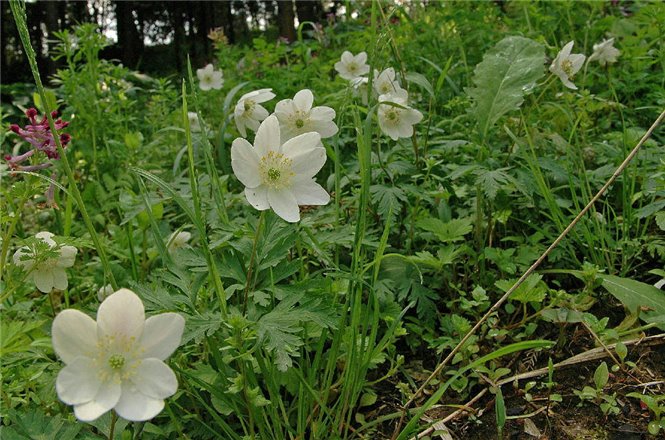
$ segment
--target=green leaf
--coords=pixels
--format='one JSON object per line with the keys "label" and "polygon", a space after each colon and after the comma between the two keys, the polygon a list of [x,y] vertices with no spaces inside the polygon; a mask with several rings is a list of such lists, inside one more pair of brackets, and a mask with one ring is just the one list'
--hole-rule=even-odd
{"label": "green leaf", "polygon": [[606,362],[602,362],[595,371],[594,376],[594,381],[597,390],[602,390],[607,383],[609,378],[609,374],[608,367]]}
{"label": "green leaf", "polygon": [[598,275],[603,280],[602,284],[605,289],[624,304],[630,311],[640,310],[640,317],[647,322],[657,322],[660,329],[665,331],[665,292],[651,285],[630,279],[617,277],[610,275]]}
{"label": "green leaf", "polygon": [[196,343],[200,343],[204,336],[211,336],[221,328],[222,320],[221,314],[207,311],[201,315],[191,316],[192,315],[186,316],[186,324],[184,333],[182,339],[181,346],[194,339]]}
{"label": "green leaf", "polygon": [[503,39],[485,54],[482,62],[476,66],[472,81],[475,86],[466,90],[473,103],[471,112],[478,121],[480,137],[484,140],[489,130],[499,118],[508,112],[519,108],[523,102],[525,93],[532,88],[537,80],[543,76],[545,65],[545,56],[543,46],[532,40],[517,36],[512,36]]}
{"label": "green leaf", "polygon": [[406,72],[406,81],[412,83],[416,84],[424,89],[433,97],[434,95],[434,90],[431,84],[424,75],[416,72]]}
{"label": "green leaf", "polygon": [[504,172],[510,168],[503,168],[495,170],[490,170],[483,168],[474,171],[474,173],[477,177],[475,183],[480,186],[481,189],[490,200],[494,200],[498,192],[503,186],[512,181],[511,176]]}
{"label": "green leaf", "polygon": [[47,415],[37,409],[18,412],[13,409],[9,411],[10,427],[3,426],[2,431],[2,439],[9,439],[53,440],[75,440],[83,425],[70,422],[64,419],[59,415]]}
{"label": "green leaf", "polygon": [[[538,274],[532,274],[511,294],[510,299],[524,303],[531,302],[541,302],[545,299],[547,292],[547,287],[543,281],[542,283],[542,275]],[[499,280],[494,284],[506,293],[509,289],[517,280]]]}
{"label": "green leaf", "polygon": [[384,221],[389,221],[388,216],[391,215],[390,221],[393,221],[397,215],[401,210],[402,204],[408,200],[406,194],[401,188],[395,187],[389,187],[377,184],[370,187],[372,202],[378,205],[377,209]]}
{"label": "green leaf", "polygon": [[[50,89],[44,89],[44,94],[46,98],[47,103],[47,107],[52,111],[57,110],[57,100],[56,95],[54,91]],[[45,107],[42,103],[41,97],[38,92],[33,92],[33,100],[36,107],[43,113],[45,112]]]}
{"label": "green leaf", "polygon": [[426,231],[434,233],[443,242],[453,242],[463,240],[465,235],[471,232],[473,228],[473,222],[471,218],[454,219],[446,223],[438,219],[430,217],[418,221],[417,226]]}

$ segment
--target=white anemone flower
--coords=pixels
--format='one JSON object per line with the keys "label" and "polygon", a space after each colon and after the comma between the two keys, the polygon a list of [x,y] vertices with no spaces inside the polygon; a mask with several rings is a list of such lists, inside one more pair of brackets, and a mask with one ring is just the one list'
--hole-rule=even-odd
{"label": "white anemone flower", "polygon": [[[379,98],[378,119],[381,130],[393,140],[400,138],[411,137],[413,134],[413,125],[419,122],[423,119],[422,113],[414,109],[407,106],[408,99],[408,95],[405,90],[401,89],[394,93],[382,95]],[[402,108],[384,103],[389,102],[397,104],[406,108]]]}
{"label": "white anemone flower", "polygon": [[177,250],[188,246],[188,242],[191,237],[191,233],[185,231],[176,232],[172,233],[168,240],[167,250],[171,255]]}
{"label": "white anemone flower", "polygon": [[566,88],[577,90],[577,88],[571,80],[574,75],[580,70],[584,63],[586,57],[582,54],[570,54],[575,41],[571,41],[565,45],[553,61],[549,69],[552,73],[559,77]]}
{"label": "white anemone flower", "polygon": [[281,144],[279,121],[275,115],[271,115],[259,126],[254,142],[254,147],[246,139],[238,138],[234,140],[231,151],[232,167],[236,176],[245,186],[245,195],[249,203],[259,210],[273,209],[278,216],[289,222],[296,222],[300,220],[299,205],[326,205],[331,197],[313,178],[326,162],[326,150],[321,146],[320,133],[310,132],[299,135]]}
{"label": "white anemone flower", "polygon": [[388,68],[384,70],[379,74],[375,70],[374,76],[374,80],[373,84],[374,88],[378,95],[383,95],[387,94],[394,93],[401,89],[400,85],[396,78],[395,70],[392,68]]}
{"label": "white anemone flower", "polygon": [[343,79],[352,80],[368,73],[370,69],[366,62],[367,60],[367,56],[366,52],[362,52],[354,56],[350,51],[344,51],[341,57],[341,60],[334,64],[335,69]]}
{"label": "white anemone flower", "polygon": [[614,42],[614,38],[610,38],[609,40],[604,40],[600,43],[593,45],[593,53],[588,60],[589,62],[597,60],[601,66],[606,66],[604,65],[615,63],[617,59],[621,52],[613,46]]}
{"label": "white anemone flower", "polygon": [[66,365],[57,376],[56,389],[58,396],[64,403],[74,406],[75,416],[82,421],[93,421],[113,408],[120,417],[130,421],[146,421],[156,416],[164,408],[164,399],[176,393],[178,384],[175,374],[163,361],[174,352],[180,344],[185,322],[182,316],[176,313],[165,313],[145,319],[144,307],[138,296],[128,289],[120,289],[103,301],[98,310],[96,322],[86,314],[74,309],[67,309],[57,315],[52,326],[52,341],[54,350]]}
{"label": "white anemone flower", "polygon": [[273,99],[276,95],[273,93],[271,87],[250,92],[242,96],[236,105],[234,112],[234,118],[236,126],[243,137],[247,137],[246,128],[256,131],[262,121],[266,119],[269,115],[268,111],[259,104]]}
{"label": "white anemone flower", "polygon": [[281,144],[298,135],[309,132],[316,132],[320,134],[322,138],[328,138],[337,133],[338,128],[334,121],[336,114],[332,108],[325,106],[319,106],[312,108],[314,98],[312,92],[307,89],[297,92],[293,99],[285,99],[277,103],[275,109],[275,115],[280,122]]}
{"label": "white anemone flower", "polygon": [[54,234],[44,231],[36,234],[36,237],[47,243],[50,248],[58,250],[58,256],[44,260],[40,259],[31,248],[25,246],[18,249],[13,256],[13,260],[16,265],[20,266],[28,273],[28,277],[32,279],[36,286],[41,292],[48,293],[55,288],[59,290],[67,289],[68,283],[67,275],[64,268],[73,266],[77,252],[76,248],[72,246],[58,246],[52,238]]}
{"label": "white anemone flower", "polygon": [[203,91],[207,91],[213,89],[221,89],[223,84],[223,75],[222,71],[215,71],[212,64],[208,64],[203,68],[197,70],[197,76],[199,80],[199,86]]}
{"label": "white anemone flower", "polygon": [[99,301],[102,302],[108,297],[115,292],[111,284],[106,284],[108,285],[103,286],[98,290],[97,295]]}

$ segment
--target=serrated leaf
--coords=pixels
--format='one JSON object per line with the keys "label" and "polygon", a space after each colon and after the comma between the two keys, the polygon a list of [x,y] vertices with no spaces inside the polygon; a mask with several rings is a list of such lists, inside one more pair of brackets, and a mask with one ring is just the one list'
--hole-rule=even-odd
{"label": "serrated leaf", "polygon": [[453,242],[463,240],[464,236],[472,231],[473,227],[472,224],[473,222],[471,218],[454,219],[446,223],[438,219],[430,217],[418,221],[417,226],[422,229],[433,233],[443,242]]}
{"label": "serrated leaf", "polygon": [[181,346],[192,340],[199,344],[205,336],[211,336],[221,328],[222,320],[221,314],[208,311],[200,315],[190,315],[186,316],[186,324],[184,333],[182,339]]}
{"label": "serrated leaf", "polygon": [[602,286],[609,292],[626,306],[630,311],[640,310],[640,317],[647,322],[657,322],[660,329],[665,331],[665,292],[651,285],[634,280],[610,275],[598,275],[602,280]]}
{"label": "serrated leaf", "polygon": [[466,90],[473,103],[471,112],[478,121],[480,137],[484,140],[489,130],[499,118],[508,112],[519,108],[523,102],[525,93],[532,88],[537,80],[543,76],[545,65],[545,55],[543,46],[532,40],[518,36],[512,36],[503,39],[487,52],[483,57],[483,61],[476,66],[472,81],[475,86]]}
{"label": "serrated leaf", "polygon": [[390,187],[382,185],[372,185],[370,188],[372,202],[378,205],[377,209],[382,218],[386,221],[388,221],[388,215],[392,214],[391,222],[400,211],[403,202],[407,201],[406,195],[402,189],[397,187]]}
{"label": "serrated leaf", "polygon": [[511,176],[504,172],[510,168],[505,168],[494,170],[490,170],[483,168],[474,171],[474,174],[477,176],[475,184],[480,186],[481,189],[490,200],[494,200],[501,187],[512,181]]}
{"label": "serrated leaf", "polygon": [[275,363],[279,371],[285,371],[292,366],[292,357],[297,355],[297,349],[304,344],[302,340],[298,334],[302,329],[297,320],[289,310],[278,307],[272,311],[261,317],[257,323],[257,332],[259,339],[264,342],[267,350],[275,353]]}
{"label": "serrated leaf", "polygon": [[[541,302],[545,299],[547,292],[547,287],[542,281],[542,275],[538,274],[532,274],[511,294],[510,299],[524,303],[531,302]],[[494,284],[506,293],[517,280],[500,280]]]}

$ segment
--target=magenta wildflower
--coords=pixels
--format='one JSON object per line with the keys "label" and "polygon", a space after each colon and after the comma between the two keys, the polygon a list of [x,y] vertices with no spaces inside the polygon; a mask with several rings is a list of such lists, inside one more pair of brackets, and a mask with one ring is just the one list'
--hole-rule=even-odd
{"label": "magenta wildflower", "polygon": [[[30,144],[32,148],[26,152],[13,156],[8,154],[3,157],[12,171],[34,172],[46,169],[52,166],[53,162],[49,160],[39,163],[35,163],[28,165],[20,165],[24,162],[34,156],[37,151],[41,151],[50,159],[56,160],[60,158],[57,148],[54,136],[50,129],[47,117],[44,115],[39,123],[37,120],[38,111],[34,108],[30,108],[25,113],[31,123],[22,128],[15,124],[10,125],[10,130],[17,134],[24,140]],[[45,195],[47,200],[47,205],[51,207],[57,207],[54,196],[55,194],[55,186],[52,182]],[[66,133],[60,133],[58,136],[63,148],[66,148],[72,137]],[[53,122],[58,132],[68,126],[70,123],[59,118]],[[51,116],[54,120],[57,116],[57,111],[52,111]],[[51,177],[54,181],[57,175],[53,173]]]}
{"label": "magenta wildflower", "polygon": [[[37,122],[36,117],[38,113],[36,109],[31,108],[26,111],[26,115],[32,123],[21,128],[16,124],[11,124],[10,129],[38,150],[44,152],[49,159],[59,159],[57,149],[53,135],[50,130],[47,118],[45,114],[40,122]],[[55,122],[55,128],[59,131],[67,127],[70,123],[58,118]],[[71,138],[69,134],[64,133],[58,136],[64,149]],[[57,111],[52,111],[51,116],[55,119],[57,115]],[[17,163],[16,158],[12,158],[11,162]]]}

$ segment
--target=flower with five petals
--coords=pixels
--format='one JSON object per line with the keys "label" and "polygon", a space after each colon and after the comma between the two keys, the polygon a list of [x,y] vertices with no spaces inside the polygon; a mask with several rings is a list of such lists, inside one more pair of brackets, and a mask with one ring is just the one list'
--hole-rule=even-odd
{"label": "flower with five petals", "polygon": [[98,310],[96,322],[86,314],[74,309],[67,309],[57,315],[52,326],[52,341],[55,352],[66,365],[57,376],[56,389],[59,399],[69,405],[73,405],[76,417],[82,421],[93,421],[113,408],[120,417],[130,421],[145,421],[154,417],[164,408],[164,399],[174,394],[178,385],[175,373],[163,362],[180,344],[185,322],[182,316],[176,313],[165,313],[145,319],[143,303],[135,293],[127,289],[120,289],[104,300]]}
{"label": "flower with five petals", "polygon": [[310,90],[305,89],[297,92],[293,99],[285,99],[277,103],[275,109],[275,115],[279,121],[280,125],[281,141],[283,143],[292,138],[298,135],[309,132],[316,132],[320,134],[322,138],[327,138],[332,136],[339,130],[334,121],[336,114],[332,108],[325,106],[319,106],[312,108],[313,102],[313,95]]}
{"label": "flower with five petals", "polygon": [[604,65],[615,63],[617,59],[621,52],[613,46],[614,42],[614,38],[607,39],[609,40],[604,40],[600,43],[593,45],[593,53],[588,60],[589,62],[597,60],[601,66],[606,66]]}
{"label": "flower with five petals", "polygon": [[570,54],[575,41],[571,41],[565,45],[553,61],[549,69],[552,73],[559,77],[566,88],[577,90],[577,88],[571,80],[574,75],[580,70],[584,63],[585,55],[581,54]]}
{"label": "flower with five petals", "polygon": [[223,84],[223,75],[222,71],[215,71],[212,64],[208,64],[203,68],[197,70],[197,76],[199,80],[199,86],[203,91],[207,91],[213,89],[221,89]]}
{"label": "flower with five petals", "polygon": [[368,73],[370,69],[367,63],[367,56],[366,52],[362,52],[354,56],[350,51],[344,51],[341,57],[341,61],[338,61],[334,66],[342,79],[352,80]]}
{"label": "flower with five petals", "polygon": [[270,88],[250,92],[242,96],[236,105],[234,112],[234,118],[236,126],[243,137],[247,137],[246,128],[256,131],[262,121],[266,119],[269,115],[268,111],[259,104],[273,99],[275,95]]}
{"label": "flower with five petals", "polygon": [[[392,139],[397,140],[398,138],[411,137],[413,134],[413,125],[419,122],[423,119],[422,113],[414,109],[407,106],[408,98],[408,94],[404,89],[400,89],[394,93],[382,95],[379,98],[378,117],[379,125],[382,131]],[[388,103],[388,102],[400,105],[401,108]]]}
{"label": "flower with five petals", "polygon": [[54,234],[44,231],[36,234],[36,237],[47,244],[51,249],[55,249],[59,254],[55,257],[44,259],[39,257],[36,251],[27,246],[22,247],[17,250],[13,256],[13,260],[16,265],[21,267],[26,271],[37,287],[41,292],[48,293],[54,288],[61,290],[67,289],[68,281],[65,268],[73,266],[77,251],[76,247],[70,246],[58,246],[52,238]]}
{"label": "flower with five petals", "polygon": [[236,176],[245,186],[245,195],[249,203],[259,210],[273,209],[278,216],[289,222],[296,222],[300,220],[299,205],[326,205],[331,197],[313,178],[326,162],[326,152],[320,142],[320,133],[310,132],[298,135],[282,144],[279,121],[274,114],[263,121],[257,131],[253,146],[246,140],[240,137],[234,140],[231,151],[232,167]]}

